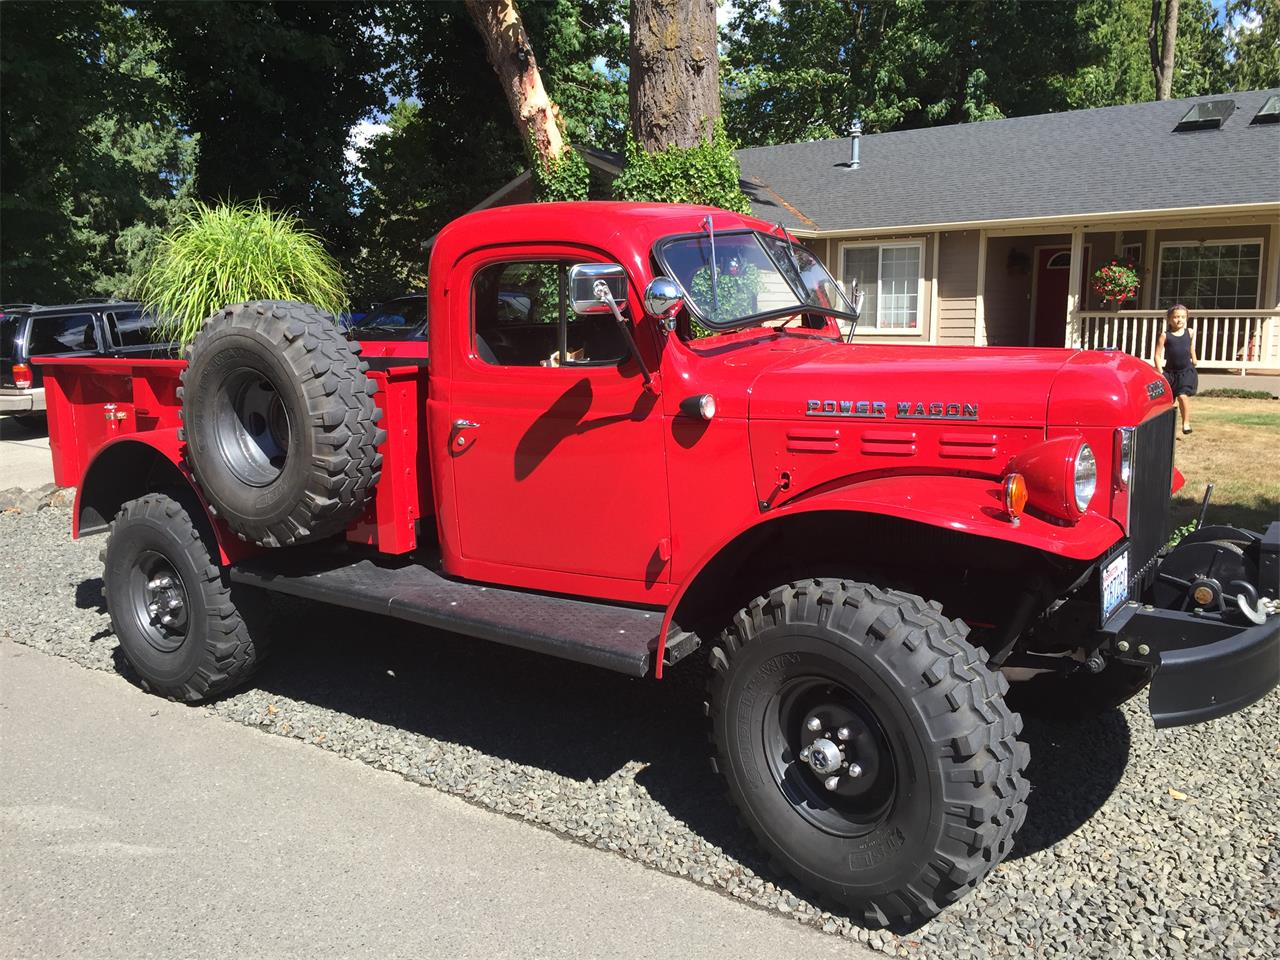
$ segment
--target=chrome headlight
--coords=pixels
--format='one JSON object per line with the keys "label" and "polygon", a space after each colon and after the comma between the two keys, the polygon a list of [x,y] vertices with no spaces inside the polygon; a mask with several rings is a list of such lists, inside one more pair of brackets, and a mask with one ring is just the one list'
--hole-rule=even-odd
{"label": "chrome headlight", "polygon": [[1082,443],[1076,455],[1074,470],[1074,485],[1075,505],[1081,513],[1085,512],[1095,493],[1097,481],[1097,464],[1092,450],[1087,442]]}
{"label": "chrome headlight", "polygon": [[1131,481],[1133,465],[1135,431],[1135,427],[1121,427],[1116,430],[1115,451],[1115,482],[1117,487],[1122,490],[1128,490]]}

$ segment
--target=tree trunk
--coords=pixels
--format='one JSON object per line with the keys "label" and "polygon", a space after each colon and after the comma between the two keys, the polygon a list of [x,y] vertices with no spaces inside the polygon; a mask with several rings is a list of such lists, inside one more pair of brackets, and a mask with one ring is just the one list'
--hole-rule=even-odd
{"label": "tree trunk", "polygon": [[1164,0],[1163,19],[1161,15],[1162,0],[1152,0],[1152,9],[1148,32],[1150,59],[1155,79],[1157,100],[1167,100],[1171,98],[1171,88],[1173,76],[1180,0]]}
{"label": "tree trunk", "polygon": [[537,63],[514,0],[464,0],[467,10],[484,40],[489,60],[498,75],[520,135],[530,153],[530,161],[558,160],[566,148],[558,108],[548,95],[542,83]]}
{"label": "tree trunk", "polygon": [[707,139],[721,114],[715,0],[630,0],[630,116],[633,135],[642,148],[651,153],[673,145],[687,148]]}

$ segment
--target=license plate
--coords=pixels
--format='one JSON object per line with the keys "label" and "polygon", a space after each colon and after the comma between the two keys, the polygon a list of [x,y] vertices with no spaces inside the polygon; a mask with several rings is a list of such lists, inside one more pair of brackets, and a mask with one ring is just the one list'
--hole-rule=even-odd
{"label": "license plate", "polygon": [[1127,549],[1107,561],[1102,570],[1101,582],[1102,621],[1106,621],[1117,608],[1128,599],[1129,588],[1128,584],[1129,576],[1128,550]]}

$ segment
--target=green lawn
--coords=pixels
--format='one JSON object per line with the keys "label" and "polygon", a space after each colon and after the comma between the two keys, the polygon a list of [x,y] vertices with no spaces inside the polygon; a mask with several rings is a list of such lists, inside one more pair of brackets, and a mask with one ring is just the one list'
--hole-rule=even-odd
{"label": "green lawn", "polygon": [[1186,478],[1186,486],[1173,498],[1173,527],[1180,526],[1197,518],[1206,483],[1216,484],[1207,520],[1261,530],[1280,517],[1280,400],[1191,399],[1191,421],[1195,432],[1176,440],[1175,464]]}

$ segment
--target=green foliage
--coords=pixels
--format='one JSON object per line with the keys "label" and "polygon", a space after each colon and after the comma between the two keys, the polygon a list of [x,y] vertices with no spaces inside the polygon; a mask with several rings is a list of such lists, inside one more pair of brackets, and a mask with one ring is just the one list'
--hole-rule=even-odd
{"label": "green foliage", "polygon": [[139,298],[158,315],[157,338],[178,340],[184,347],[193,340],[206,318],[225,305],[261,299],[304,301],[336,315],[342,311],[346,302],[340,269],[316,235],[304,229],[294,216],[272,212],[260,202],[250,204],[209,206],[199,202],[158,245],[155,257],[139,281]]}
{"label": "green foliage", "polygon": [[[868,133],[1152,100],[1155,90],[1147,43],[1151,0],[936,0],[740,0],[724,36],[723,97],[727,131],[746,144],[774,144],[847,135],[856,115]],[[1224,25],[1211,0],[1181,0],[1173,95],[1179,98],[1265,84],[1263,78],[1280,73],[1275,44],[1277,16],[1262,17],[1258,37],[1270,31],[1273,71],[1247,72],[1258,81],[1244,85],[1229,75],[1252,69],[1231,64]],[[1266,61],[1265,46],[1244,30],[1245,64]],[[1242,8],[1274,8],[1279,0],[1238,0]]]}
{"label": "green foliage", "polygon": [[248,3],[152,3],[136,5],[136,14],[164,36],[160,63],[175,82],[184,122],[202,136],[196,176],[200,198],[206,202],[251,202],[262,196],[279,208],[293,210],[307,225],[344,253],[353,238],[354,185],[345,154],[351,126],[386,106],[387,39],[379,29],[378,6],[367,2],[272,2]]}
{"label": "green foliage", "polygon": [[714,298],[712,294],[711,272],[709,267],[700,267],[692,276],[690,294],[702,314],[712,318],[735,319],[757,312],[757,298],[760,288],[760,279],[758,267],[748,263],[738,274],[732,275],[723,271],[717,271]]}
{"label": "green foliage", "polygon": [[590,173],[586,163],[580,154],[569,146],[558,159],[536,160],[532,169],[535,199],[541,202],[570,201],[581,201],[589,199]]}
{"label": "green foliage", "polygon": [[1191,533],[1197,529],[1197,522],[1193,521],[1180,526],[1173,531],[1167,543],[1167,547],[1171,548],[1175,546]]}
{"label": "green foliage", "polygon": [[1231,25],[1229,44],[1231,51],[1231,77],[1233,88],[1237,90],[1280,88],[1280,0],[1231,0],[1227,9],[1228,20]]}
{"label": "green foliage", "polygon": [[625,146],[626,167],[614,183],[614,195],[618,200],[704,204],[742,213],[750,213],[750,202],[740,187],[740,170],[734,153],[735,145],[727,136],[722,124],[717,123],[710,139],[689,148],[672,147],[653,153],[646,153],[628,133]]}
{"label": "green foliage", "polygon": [[1221,398],[1263,400],[1272,400],[1276,399],[1275,395],[1268,391],[1237,388],[1212,388],[1198,391],[1197,397],[1204,398]]}
{"label": "green foliage", "polygon": [[161,36],[117,3],[44,3],[10,2],[3,5],[3,29],[0,33],[0,118],[6,143],[0,154],[0,220],[0,299],[54,303],[92,294],[127,294],[130,280],[151,245],[188,199],[198,140],[181,126],[171,77],[158,64]]}

